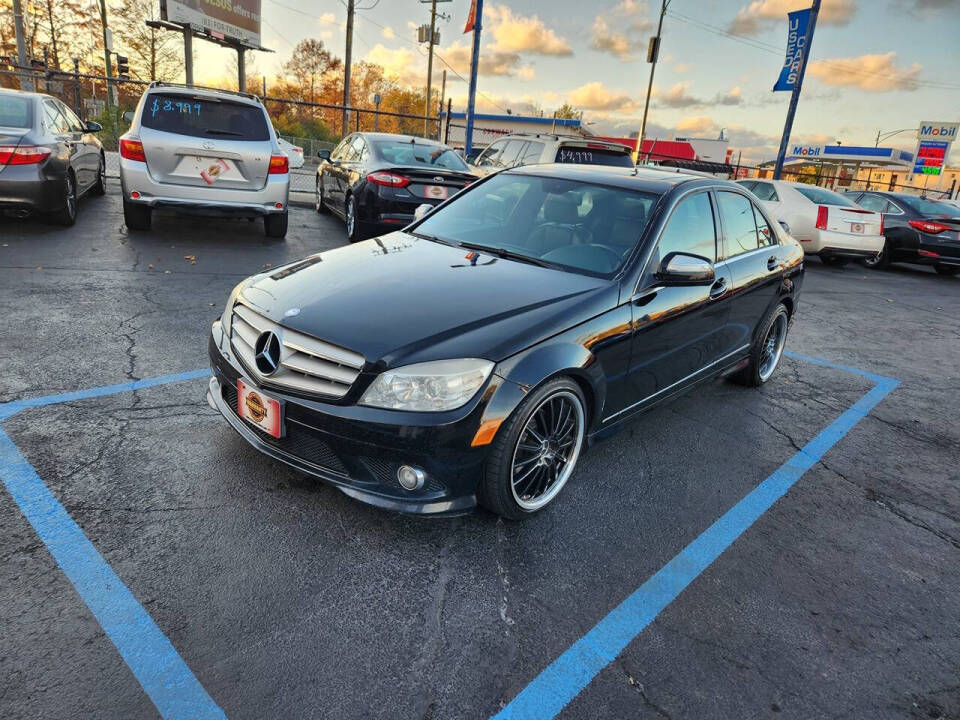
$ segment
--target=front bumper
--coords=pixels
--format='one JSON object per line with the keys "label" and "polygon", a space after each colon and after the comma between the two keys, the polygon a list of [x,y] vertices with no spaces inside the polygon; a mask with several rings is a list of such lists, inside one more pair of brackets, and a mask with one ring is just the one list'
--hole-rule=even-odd
{"label": "front bumper", "polygon": [[[265,186],[258,190],[242,190],[173,184],[157,182],[150,174],[145,163],[121,158],[120,163],[120,177],[124,202],[162,209],[170,209],[187,213],[228,217],[254,217],[287,212],[289,190],[289,174],[269,175]],[[135,191],[141,196],[135,200],[130,196]]]}
{"label": "front bumper", "polygon": [[[267,387],[261,391],[284,404],[285,436],[277,440],[240,418],[236,411],[237,379],[256,386],[234,355],[218,321],[211,331],[209,346],[212,374],[207,391],[207,400],[245,440],[262,453],[332,485],[358,500],[384,509],[415,514],[460,514],[476,506],[476,494],[490,446],[471,447],[471,442],[485,415],[499,377],[452,422],[447,414],[405,413],[358,406],[323,403]],[[396,479],[397,468],[404,464],[418,467],[427,474],[423,489],[406,492]]]}

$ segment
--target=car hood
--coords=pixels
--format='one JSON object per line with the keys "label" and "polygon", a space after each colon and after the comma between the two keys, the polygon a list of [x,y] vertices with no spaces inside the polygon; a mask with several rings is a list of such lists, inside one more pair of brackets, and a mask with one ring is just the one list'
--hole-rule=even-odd
{"label": "car hood", "polygon": [[250,279],[240,293],[244,302],[281,325],[363,354],[376,371],[417,362],[458,357],[478,357],[497,361],[617,305],[618,288],[615,282],[499,258],[481,252],[472,263],[467,250],[397,232],[389,235],[321,253]]}

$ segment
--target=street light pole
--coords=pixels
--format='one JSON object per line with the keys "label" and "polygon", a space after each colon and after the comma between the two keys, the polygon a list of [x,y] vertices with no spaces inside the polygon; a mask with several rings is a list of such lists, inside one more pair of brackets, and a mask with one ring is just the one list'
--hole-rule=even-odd
{"label": "street light pole", "polygon": [[113,100],[112,65],[111,60],[112,42],[110,32],[108,26],[106,0],[99,0],[100,11],[104,44],[105,74],[107,78],[107,96],[106,103],[107,107],[112,106]]}
{"label": "street light pole", "polygon": [[658,59],[662,28],[664,17],[671,0],[662,0],[657,32],[655,36],[650,38],[650,44],[648,50],[648,62],[651,66],[641,126],[638,136],[634,156],[634,162],[638,164],[643,141],[645,136],[645,131],[656,65]]}

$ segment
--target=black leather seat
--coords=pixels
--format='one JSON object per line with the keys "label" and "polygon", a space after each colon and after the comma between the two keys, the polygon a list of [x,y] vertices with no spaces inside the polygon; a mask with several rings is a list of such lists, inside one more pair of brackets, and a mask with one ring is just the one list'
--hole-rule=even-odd
{"label": "black leather seat", "polygon": [[576,202],[572,197],[561,195],[548,195],[543,207],[544,218],[546,222],[538,226],[532,233],[527,244],[530,252],[541,256],[556,249],[576,244],[589,244],[593,242],[591,233],[581,223]]}

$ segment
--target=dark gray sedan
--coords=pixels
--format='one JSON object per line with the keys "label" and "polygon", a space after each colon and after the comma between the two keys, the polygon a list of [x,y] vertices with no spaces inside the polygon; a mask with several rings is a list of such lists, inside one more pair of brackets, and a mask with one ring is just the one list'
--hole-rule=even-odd
{"label": "dark gray sedan", "polygon": [[73,111],[58,99],[44,94],[0,89],[0,210],[21,218],[33,213],[45,213],[63,225],[72,225],[76,218],[78,198],[87,193],[102,196],[105,192],[105,159],[102,146],[95,134],[103,128],[97,123],[81,121]]}

